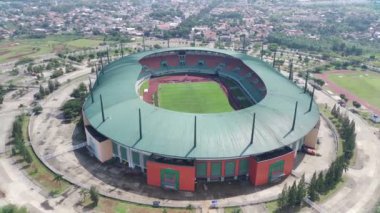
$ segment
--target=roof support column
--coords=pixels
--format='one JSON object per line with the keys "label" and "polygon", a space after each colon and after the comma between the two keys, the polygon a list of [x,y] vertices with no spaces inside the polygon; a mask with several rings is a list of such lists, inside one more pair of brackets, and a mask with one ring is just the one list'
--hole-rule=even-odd
{"label": "roof support column", "polygon": [[124,44],[120,43],[120,47],[121,57],[124,57],[124,52],[123,45]]}
{"label": "roof support column", "polygon": [[274,52],[273,62],[272,66],[275,68],[276,59],[276,55],[277,51]]}
{"label": "roof support column", "polygon": [[105,122],[104,108],[103,103],[102,95],[100,93],[100,99],[101,109],[102,117],[102,121]]}
{"label": "roof support column", "polygon": [[147,50],[146,49],[145,44],[145,34],[143,34],[143,39],[142,43],[143,47],[143,51]]}
{"label": "roof support column", "polygon": [[296,101],[295,108],[295,110],[293,120],[291,131],[293,131],[295,127],[297,114],[298,102],[299,101]]}
{"label": "roof support column", "polygon": [[93,95],[92,86],[91,78],[89,78],[89,90],[91,97],[92,103],[94,103],[94,99]]}
{"label": "roof support column", "polygon": [[306,75],[306,77],[304,89],[304,93],[306,93],[308,84],[309,72],[307,72]]}
{"label": "roof support column", "polygon": [[197,118],[195,115],[194,120],[194,146],[193,147],[195,148],[197,144]]}
{"label": "roof support column", "polygon": [[140,141],[142,138],[142,123],[141,114],[141,110],[139,107],[139,133]]}
{"label": "roof support column", "polygon": [[101,65],[101,71],[103,71],[103,58],[102,60],[103,56],[102,55],[100,59]]}
{"label": "roof support column", "polygon": [[110,62],[109,49],[107,46],[107,64],[111,63]]}
{"label": "roof support column", "polygon": [[252,128],[251,135],[250,144],[253,144],[254,134],[255,129],[255,125],[256,113],[254,113],[253,118]]}
{"label": "roof support column", "polygon": [[99,76],[98,69],[96,69],[96,84],[99,84]]}
{"label": "roof support column", "polygon": [[312,108],[312,104],[314,99],[314,95],[315,89],[313,86],[312,95],[311,96],[310,103],[309,107],[308,112],[310,112]]}
{"label": "roof support column", "polygon": [[289,80],[293,81],[293,60],[290,60],[289,65]]}

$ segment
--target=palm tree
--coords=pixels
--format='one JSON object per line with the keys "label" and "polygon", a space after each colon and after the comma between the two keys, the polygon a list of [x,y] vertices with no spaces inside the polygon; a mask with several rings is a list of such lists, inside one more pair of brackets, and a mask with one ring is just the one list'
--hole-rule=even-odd
{"label": "palm tree", "polygon": [[95,186],[91,186],[90,191],[89,190],[90,197],[93,202],[95,205],[96,206],[97,206],[99,199],[99,194]]}
{"label": "palm tree", "polygon": [[63,180],[63,176],[60,174],[55,174],[55,176],[53,180],[53,181],[58,183],[59,187],[61,187],[61,183]]}
{"label": "palm tree", "polygon": [[82,202],[84,202],[85,201],[87,196],[89,193],[87,189],[83,188],[82,188],[79,193],[81,195],[82,199],[81,203]]}

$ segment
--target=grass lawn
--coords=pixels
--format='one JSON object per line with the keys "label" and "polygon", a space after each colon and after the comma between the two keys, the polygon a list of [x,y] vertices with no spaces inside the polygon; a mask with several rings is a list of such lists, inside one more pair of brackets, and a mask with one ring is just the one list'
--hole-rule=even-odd
{"label": "grass lawn", "polygon": [[[126,213],[162,213],[164,210],[164,208],[154,208],[150,206],[142,205],[135,204],[111,199],[104,197],[100,197],[100,199],[97,207],[95,208],[96,212],[105,212]],[[195,210],[179,209],[170,208],[166,208],[166,212],[171,213],[190,213],[195,212]]]}
{"label": "grass lawn", "polygon": [[74,40],[67,42],[67,46],[68,45],[75,48],[93,48],[99,46],[99,44],[103,42],[102,40],[89,39],[85,38],[81,38],[81,39]]}
{"label": "grass lawn", "polygon": [[51,53],[55,53],[66,50],[71,51],[78,49],[88,48],[92,47],[93,48],[97,47],[103,40],[99,37],[89,38],[85,38],[72,35],[58,35],[54,36],[49,36],[45,38],[37,39],[10,39],[4,40],[0,42],[0,63],[10,60],[16,60],[20,58],[29,57],[33,58],[44,54]]}
{"label": "grass lawn", "polygon": [[322,203],[325,201],[326,201],[331,197],[343,187],[346,180],[346,178],[344,177],[342,177],[342,180],[338,182],[338,183],[335,187],[335,188],[329,191],[325,194],[320,195],[320,199],[319,202]]}
{"label": "grass lawn", "polygon": [[[29,153],[31,154],[32,158],[32,163],[24,168],[30,177],[31,178],[39,184],[51,194],[53,195],[55,194],[59,194],[65,191],[70,185],[69,183],[63,180],[59,182],[54,181],[55,176],[38,158],[33,151],[31,147],[32,146],[27,146],[26,148]],[[29,116],[23,116],[23,136],[25,141],[29,141],[27,132],[29,120]]]}
{"label": "grass lawn", "polygon": [[226,207],[228,208],[224,208],[224,213],[242,213],[242,211],[240,207]]}
{"label": "grass lawn", "polygon": [[164,84],[160,84],[158,90],[158,102],[160,107],[165,108],[170,110],[186,112],[195,113],[209,113],[226,112],[233,111],[225,94],[220,87],[220,85],[215,82],[200,82],[196,83],[180,83]]}
{"label": "grass lawn", "polygon": [[357,96],[367,101],[371,104],[379,108],[380,108],[380,97],[375,94],[380,94],[380,74],[371,72],[358,72],[351,74],[330,74],[329,79],[338,85],[350,91]]}
{"label": "grass lawn", "polygon": [[275,201],[273,201],[265,203],[265,205],[269,213],[273,213],[277,211],[278,209],[278,204],[276,199]]}

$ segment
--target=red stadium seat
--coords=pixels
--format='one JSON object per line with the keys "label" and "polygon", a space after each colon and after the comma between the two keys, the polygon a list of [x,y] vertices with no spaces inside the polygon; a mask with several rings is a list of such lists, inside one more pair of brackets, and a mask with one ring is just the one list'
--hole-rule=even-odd
{"label": "red stadium seat", "polygon": [[195,66],[197,65],[199,60],[200,60],[199,56],[191,55],[186,55],[186,65],[189,66]]}

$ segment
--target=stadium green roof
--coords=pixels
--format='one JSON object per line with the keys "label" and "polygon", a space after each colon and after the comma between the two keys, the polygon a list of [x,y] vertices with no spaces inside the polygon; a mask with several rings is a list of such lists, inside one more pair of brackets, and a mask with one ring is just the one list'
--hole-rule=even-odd
{"label": "stadium green roof", "polygon": [[[289,145],[305,136],[315,126],[319,119],[319,113],[318,106],[313,102],[312,110],[308,112],[311,97],[268,64],[258,59],[241,53],[225,50],[187,47],[189,48],[172,48],[143,52],[127,56],[106,66],[93,88],[94,104],[91,100],[91,96],[87,98],[84,105],[84,114],[94,128],[103,135],[122,145],[141,151],[172,157],[205,159],[224,158],[233,158],[260,154]],[[232,112],[204,114],[187,113],[167,110],[144,102],[138,95],[136,84],[140,77],[142,66],[138,61],[142,58],[151,54],[178,50],[190,50],[207,51],[225,54],[239,59],[258,74],[266,86],[267,94],[259,103],[250,107]],[[253,143],[250,145],[253,115],[256,112],[256,119]],[[102,121],[100,101],[99,94],[103,95],[105,122]],[[298,107],[295,128],[291,131],[295,106],[298,100]],[[194,148],[194,116],[197,116],[196,147]],[[141,109],[142,136],[141,141],[139,134],[139,109]]]}

